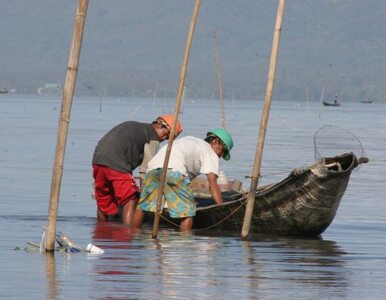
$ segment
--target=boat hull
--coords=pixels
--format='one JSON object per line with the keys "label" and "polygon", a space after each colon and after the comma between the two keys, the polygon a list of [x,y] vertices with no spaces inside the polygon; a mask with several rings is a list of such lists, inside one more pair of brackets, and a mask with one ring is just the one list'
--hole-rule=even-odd
{"label": "boat hull", "polygon": [[[266,188],[261,188],[256,192],[252,218],[250,228],[250,233],[259,233],[281,235],[306,236],[318,236],[330,225],[334,218],[348,183],[352,170],[359,164],[355,154],[348,153],[331,158],[326,158],[318,163],[302,169],[292,171],[287,178]],[[194,220],[193,230],[226,231],[236,231],[241,232],[245,213],[247,193],[230,196],[234,199],[221,205],[212,205],[204,207],[198,207]],[[164,210],[161,224],[174,227],[176,220],[168,217],[167,210]],[[208,199],[197,197],[197,202]]]}

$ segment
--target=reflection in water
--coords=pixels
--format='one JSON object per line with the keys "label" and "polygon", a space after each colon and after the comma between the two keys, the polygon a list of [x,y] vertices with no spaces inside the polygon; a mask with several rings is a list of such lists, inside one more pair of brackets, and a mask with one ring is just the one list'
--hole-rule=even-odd
{"label": "reflection in water", "polygon": [[188,293],[193,293],[198,297],[206,297],[209,288],[218,286],[217,274],[223,266],[216,263],[217,252],[221,244],[214,238],[197,238],[191,234],[185,234],[178,231],[160,230],[157,240],[152,240],[150,231],[144,231],[134,234],[129,228],[117,223],[102,223],[96,225],[94,232],[94,243],[106,250],[104,255],[100,256],[93,263],[91,275],[93,283],[93,296],[99,299],[119,297],[121,295],[137,298],[157,298],[161,297],[184,299]]}
{"label": "reflection in water", "polygon": [[217,286],[219,281],[217,277],[219,270],[219,266],[216,261],[218,257],[218,251],[222,245],[215,239],[197,239],[194,235],[187,233],[174,232],[165,236],[166,230],[161,238],[154,243],[157,250],[157,282],[158,289],[157,294],[161,294],[165,298],[181,299],[186,298],[188,294],[193,292],[196,298],[207,298],[209,289]]}
{"label": "reflection in water", "polygon": [[[94,229],[93,236],[94,244],[99,247],[105,250],[106,255],[98,256],[97,258],[106,263],[101,265],[97,264],[96,271],[98,274],[113,275],[127,275],[131,274],[130,267],[130,261],[127,256],[123,251],[130,250],[130,242],[133,238],[133,232],[128,226],[120,223],[108,222],[97,222]],[[114,251],[115,255],[108,255]],[[89,257],[95,258],[95,256],[91,256]]]}
{"label": "reflection in water", "polygon": [[[322,297],[329,294],[328,288],[333,289],[335,294],[339,297],[346,297],[350,286],[349,273],[346,266],[347,262],[344,257],[347,253],[334,241],[320,239],[307,239],[287,237],[270,236],[260,234],[252,235],[248,241],[239,240],[243,253],[239,253],[240,258],[243,258],[243,263],[249,267],[244,266],[240,281],[244,280],[243,284],[248,286],[249,291],[259,291],[259,295],[263,297],[268,297],[272,296],[272,288],[276,288],[276,282],[290,286],[295,292],[297,289],[304,291],[309,291],[309,295],[318,295]],[[229,233],[225,235],[232,239],[239,239],[238,233]],[[212,238],[218,235],[215,233],[204,233]],[[224,232],[220,235],[224,238]],[[287,297],[293,297],[289,293]]]}
{"label": "reflection in water", "polygon": [[260,261],[263,262],[267,256],[270,262],[268,265],[263,266],[265,276],[267,276],[267,269],[270,278],[272,276],[279,280],[290,282],[292,287],[297,285],[303,289],[309,289],[314,295],[320,292],[323,297],[323,288],[331,287],[335,289],[336,296],[341,297],[345,297],[347,293],[347,289],[349,285],[348,274],[345,270],[345,261],[343,256],[347,254],[343,249],[338,246],[336,242],[322,239],[310,239],[288,238],[256,236],[253,239],[258,242],[253,245],[259,248]]}
{"label": "reflection in water", "polygon": [[95,240],[98,247],[98,242],[108,241],[109,242],[119,242],[112,245],[110,243],[109,247],[118,247],[127,246],[126,242],[130,242],[133,238],[133,231],[129,227],[124,224],[111,222],[97,222],[94,229],[93,236],[94,242]]}
{"label": "reflection in water", "polygon": [[260,264],[258,260],[258,256],[256,252],[256,250],[253,246],[253,242],[249,240],[241,240],[241,245],[246,255],[245,258],[246,265],[248,265],[248,274],[246,274],[247,281],[250,288],[253,290],[258,288],[261,281],[260,279],[261,269],[262,269]]}
{"label": "reflection in water", "polygon": [[56,299],[60,298],[59,296],[57,282],[56,266],[55,261],[55,254],[53,253],[45,253],[44,258],[46,266],[46,274],[48,290],[47,293],[47,298],[50,299]]}
{"label": "reflection in water", "polygon": [[92,282],[92,298],[101,299],[105,299],[138,298],[138,291],[142,291],[149,281],[151,282],[154,275],[146,270],[153,270],[156,257],[154,251],[144,249],[141,239],[141,235],[134,232],[138,231],[130,228],[126,224],[111,222],[97,222],[93,232],[93,243],[105,250],[105,254],[98,256],[89,255],[89,259],[93,259],[90,275]]}
{"label": "reflection in water", "polygon": [[[177,299],[193,297],[198,298],[219,297],[219,288],[222,294],[231,297],[251,298],[258,296],[264,298],[275,297],[280,284],[282,298],[293,298],[299,291],[310,297],[326,298],[333,293],[338,297],[347,297],[349,286],[348,274],[343,257],[347,253],[333,241],[318,239],[309,239],[287,238],[258,235],[252,236],[247,242],[234,235],[217,236],[213,233],[203,236],[182,233],[168,229],[160,231],[157,240],[151,239],[151,231],[134,232],[126,226],[118,223],[100,223],[95,226],[93,238],[95,244],[106,250],[105,254],[93,261],[91,274],[93,297],[99,299],[114,298],[124,295],[128,298],[156,298]],[[283,285],[291,288],[283,291]]]}

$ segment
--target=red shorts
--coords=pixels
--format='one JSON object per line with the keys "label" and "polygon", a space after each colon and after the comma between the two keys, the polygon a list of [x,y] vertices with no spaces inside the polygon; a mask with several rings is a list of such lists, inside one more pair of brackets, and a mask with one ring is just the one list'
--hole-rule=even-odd
{"label": "red shorts", "polygon": [[135,179],[131,173],[123,173],[102,165],[93,164],[93,171],[95,195],[98,208],[103,213],[109,215],[114,215],[118,213],[118,206],[124,206],[128,201],[137,199],[137,193],[139,189],[136,183]]}

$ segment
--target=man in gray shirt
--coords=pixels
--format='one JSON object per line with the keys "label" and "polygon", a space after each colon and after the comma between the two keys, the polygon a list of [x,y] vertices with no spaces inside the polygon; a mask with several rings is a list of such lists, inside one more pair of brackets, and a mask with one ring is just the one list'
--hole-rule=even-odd
{"label": "man in gray shirt", "polygon": [[[146,173],[147,163],[155,154],[161,141],[169,138],[170,131],[172,124],[173,116],[169,115],[164,115],[159,117],[150,124],[133,121],[126,121],[116,126],[106,133],[98,143],[95,149],[92,162],[94,182],[94,193],[97,205],[97,217],[98,221],[108,221],[110,217],[118,215],[120,206],[122,209],[122,223],[131,224],[137,201],[139,189],[132,172],[140,165],[140,173]],[[182,126],[180,122],[176,123],[176,136],[182,131]]]}

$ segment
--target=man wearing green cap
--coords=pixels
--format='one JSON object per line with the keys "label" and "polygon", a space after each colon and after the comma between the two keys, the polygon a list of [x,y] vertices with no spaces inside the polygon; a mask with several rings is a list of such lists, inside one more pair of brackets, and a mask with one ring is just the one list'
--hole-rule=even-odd
{"label": "man wearing green cap", "polygon": [[[210,191],[216,204],[223,204],[222,194],[217,182],[219,171],[219,158],[222,157],[226,160],[230,160],[230,151],[233,146],[233,141],[229,132],[223,129],[215,129],[207,133],[205,140],[191,136],[184,137],[174,141],[169,159],[167,176],[164,188],[164,193],[162,206],[167,205],[170,217],[181,219],[180,226],[181,231],[187,231],[191,229],[193,224],[193,217],[196,213],[196,206],[193,193],[190,184],[195,177],[201,174],[206,174],[208,179]],[[156,212],[158,188],[167,146],[164,146],[153,158],[148,164],[148,171],[145,177],[140,199],[134,217],[133,227],[140,227],[142,222],[144,211]]]}

